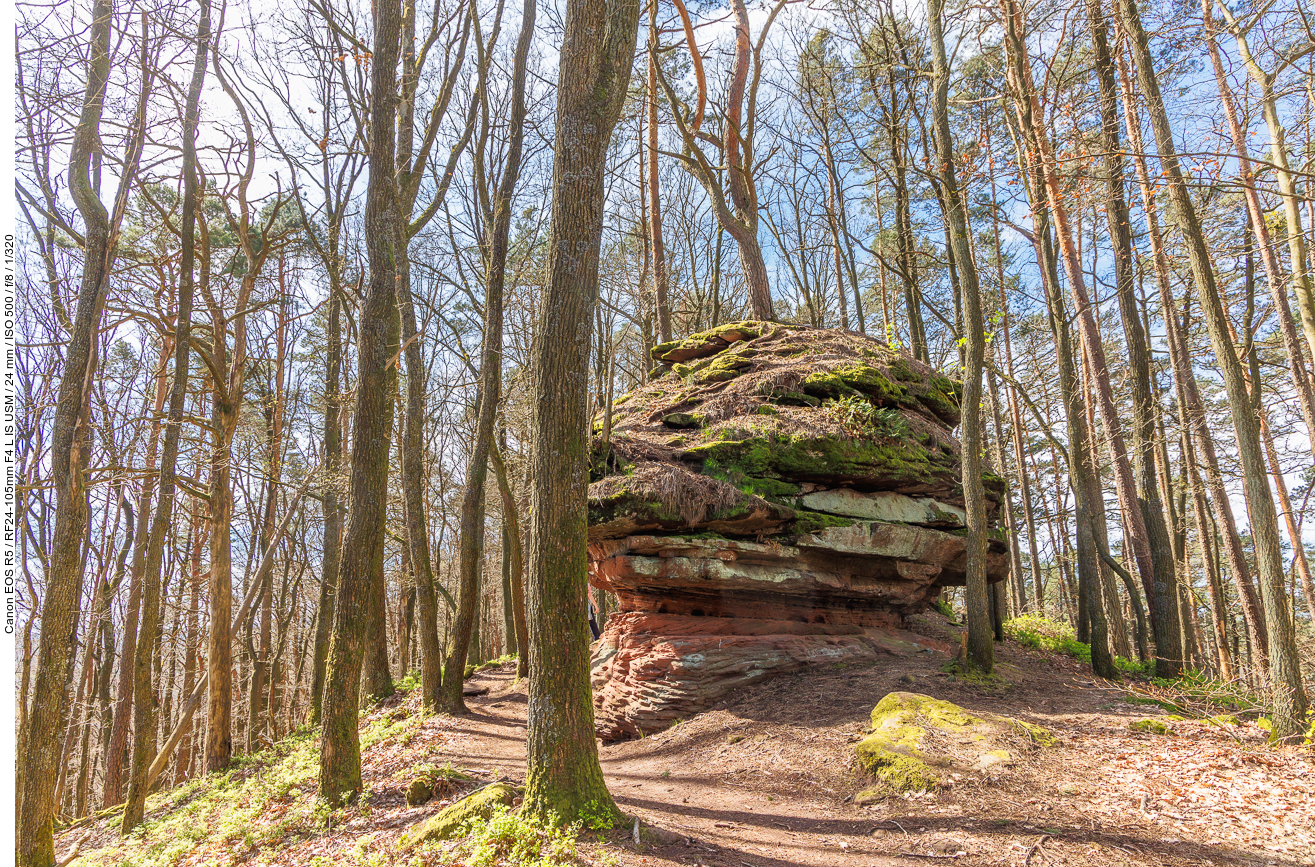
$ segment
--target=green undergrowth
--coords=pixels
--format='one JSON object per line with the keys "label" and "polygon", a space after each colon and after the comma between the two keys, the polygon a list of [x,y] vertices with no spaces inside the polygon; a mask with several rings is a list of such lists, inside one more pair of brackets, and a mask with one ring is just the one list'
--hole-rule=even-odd
{"label": "green undergrowth", "polygon": [[478,817],[463,826],[460,839],[452,843],[432,842],[422,846],[407,864],[411,867],[436,864],[446,867],[549,867],[577,867],[588,864],[615,864],[605,853],[592,853],[590,859],[585,859],[578,850],[577,839],[583,832],[611,830],[611,821],[602,824],[574,823],[564,826],[553,814],[542,822],[500,804],[488,818]]}
{"label": "green undergrowth", "polygon": [[[317,731],[303,730],[283,738],[266,750],[236,758],[229,771],[208,774],[148,798],[145,821],[129,836],[105,848],[87,851],[69,867],[172,867],[179,864],[277,863],[277,852],[304,839],[321,836],[342,820],[318,794],[319,740]],[[361,752],[386,741],[404,745],[409,742],[423,719],[415,714],[393,719],[395,711],[363,723],[360,735]],[[368,815],[370,792],[367,787],[351,810]],[[335,860],[334,867],[371,863],[364,855],[358,859]],[[116,817],[106,820],[118,825]]]}
{"label": "green undergrowth", "polygon": [[[1064,654],[1087,664],[1091,665],[1091,653],[1090,644],[1078,640],[1071,625],[1034,613],[1029,613],[1007,621],[1003,625],[1006,636],[1024,646]],[[1143,663],[1114,656],[1115,667],[1123,674],[1146,678],[1153,671],[1154,661]]]}

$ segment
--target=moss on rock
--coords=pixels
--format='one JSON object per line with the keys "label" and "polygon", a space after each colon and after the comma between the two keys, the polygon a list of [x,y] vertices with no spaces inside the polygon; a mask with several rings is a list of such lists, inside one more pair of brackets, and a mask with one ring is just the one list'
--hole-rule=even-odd
{"label": "moss on rock", "polygon": [[959,751],[970,750],[977,754],[976,770],[1012,765],[1015,756],[1005,745],[1017,742],[1019,733],[1024,733],[1032,743],[1047,747],[1058,742],[1043,728],[1008,717],[978,716],[949,701],[909,692],[892,692],[883,698],[871,712],[871,733],[855,747],[860,767],[879,782],[879,787],[864,793],[870,795],[874,792],[898,793],[928,789],[936,785],[939,777],[936,768],[953,762],[928,755],[929,731],[936,730],[958,746]]}
{"label": "moss on rock", "polygon": [[511,807],[517,794],[513,786],[503,783],[495,783],[477,791],[453,804],[431,817],[413,826],[406,833],[398,847],[404,850],[414,848],[431,841],[447,840],[459,834],[464,826],[477,818],[489,819],[498,805]]}
{"label": "moss on rock", "polygon": [[1147,718],[1140,720],[1136,720],[1129,723],[1129,727],[1132,731],[1146,734],[1163,735],[1168,735],[1173,733],[1173,729],[1171,725],[1163,721],[1152,718]]}

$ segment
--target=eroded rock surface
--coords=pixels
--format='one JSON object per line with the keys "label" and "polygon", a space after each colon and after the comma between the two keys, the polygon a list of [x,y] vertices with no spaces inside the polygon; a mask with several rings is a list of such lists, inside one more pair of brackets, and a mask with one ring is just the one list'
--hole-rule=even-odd
{"label": "eroded rock surface", "polygon": [[[854,333],[750,321],[737,323],[653,349],[667,372],[615,402],[610,426],[595,418],[589,498],[591,584],[616,594],[620,605],[594,650],[594,684],[598,731],[605,739],[641,735],[710,706],[729,690],[771,674],[916,650],[914,636],[897,634],[904,618],[927,608],[945,586],[963,584],[966,565],[964,515],[957,442],[950,433],[959,418],[960,385],[885,344]],[[1009,564],[1003,540],[993,539],[988,562],[992,581],[1003,577]],[[982,477],[992,513],[1003,490],[1003,481],[989,471]]]}

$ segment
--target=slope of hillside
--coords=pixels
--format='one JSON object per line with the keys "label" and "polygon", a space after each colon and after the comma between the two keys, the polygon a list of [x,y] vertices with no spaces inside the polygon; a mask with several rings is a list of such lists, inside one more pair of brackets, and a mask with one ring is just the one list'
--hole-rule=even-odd
{"label": "slope of hillside", "polygon": [[[924,652],[871,665],[788,676],[734,694],[717,708],[652,737],[602,747],[603,766],[619,807],[656,831],[635,844],[633,827],[583,835],[572,863],[648,867],[701,864],[745,867],[913,865],[942,860],[968,865],[1315,865],[1315,761],[1308,750],[1271,747],[1252,720],[1177,720],[1142,696],[1093,679],[1073,660],[1008,644],[999,649],[1003,683],[988,687],[964,683],[943,671],[944,656]],[[233,769],[151,797],[143,831],[120,841],[114,815],[75,825],[56,836],[60,854],[81,843],[74,865],[334,865],[481,863],[468,853],[398,852],[405,830],[485,781],[523,781],[526,694],[509,667],[479,672],[474,680],[490,692],[471,700],[471,717],[419,717],[415,696],[396,699],[363,719],[366,796],[360,804],[331,814],[315,796],[316,736],[298,734]],[[933,791],[858,805],[854,796],[867,785],[855,767],[854,750],[874,704],[895,689],[947,699],[974,713],[1003,713],[1050,729],[1060,743],[1019,756],[1013,765],[955,774]],[[464,769],[471,780],[455,782],[425,805],[408,807],[405,790],[417,773]],[[918,627],[941,635],[952,628],[938,615],[928,615]]]}

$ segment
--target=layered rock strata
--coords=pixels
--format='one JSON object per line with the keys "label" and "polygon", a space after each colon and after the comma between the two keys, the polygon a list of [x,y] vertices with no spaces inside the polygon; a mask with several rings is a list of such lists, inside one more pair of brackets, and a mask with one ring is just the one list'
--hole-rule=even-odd
{"label": "layered rock strata", "polygon": [[[643,735],[715,704],[727,691],[775,673],[917,651],[917,637],[899,630],[906,616],[926,609],[944,586],[963,584],[966,565],[959,445],[949,432],[958,421],[959,385],[885,344],[847,332],[744,321],[654,349],[666,372],[617,402],[609,427],[596,418],[589,497],[590,582],[616,595],[619,605],[593,652],[597,731],[606,739]],[[992,539],[988,567],[992,580],[1002,579],[1009,564],[1003,540]],[[989,472],[983,479],[993,513],[1004,484]]]}

